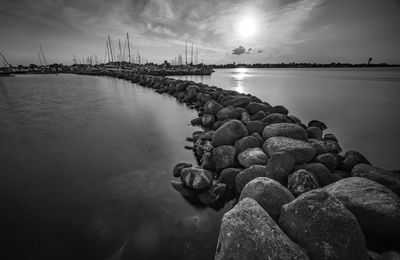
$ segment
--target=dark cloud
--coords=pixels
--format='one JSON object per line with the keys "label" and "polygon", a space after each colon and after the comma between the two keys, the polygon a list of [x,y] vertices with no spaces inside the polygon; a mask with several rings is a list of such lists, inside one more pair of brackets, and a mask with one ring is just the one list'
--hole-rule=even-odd
{"label": "dark cloud", "polygon": [[257,53],[262,53],[262,50],[258,50]]}
{"label": "dark cloud", "polygon": [[245,53],[246,53],[246,49],[242,46],[240,46],[232,50],[232,54],[235,55],[241,55]]}

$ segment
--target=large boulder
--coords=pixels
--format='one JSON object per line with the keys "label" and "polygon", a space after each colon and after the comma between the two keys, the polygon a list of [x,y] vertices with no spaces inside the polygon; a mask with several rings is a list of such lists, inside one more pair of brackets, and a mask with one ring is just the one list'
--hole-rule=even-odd
{"label": "large boulder", "polygon": [[281,208],[283,205],[288,203],[295,199],[290,191],[278,182],[267,177],[258,177],[249,182],[244,188],[241,193],[239,200],[246,198],[251,198],[257,201],[258,204],[277,222],[279,219]]}
{"label": "large boulder", "polygon": [[368,259],[367,250],[365,243],[365,239],[358,222],[354,216],[339,200],[325,192],[319,190],[317,191],[311,191],[302,195],[290,203],[283,206],[282,209],[279,224],[283,231],[294,241],[306,249],[312,259]]}
{"label": "large boulder", "polygon": [[313,126],[315,127],[309,127],[306,129],[308,136],[308,138],[314,138],[312,139],[322,140],[322,137],[323,133],[321,129],[317,127]]}
{"label": "large boulder", "polygon": [[333,175],[323,164],[319,163],[309,163],[307,164],[299,165],[294,168],[301,169],[303,169],[309,172],[313,173],[313,175],[317,178],[319,186],[323,187],[332,183],[336,181],[335,177]]}
{"label": "large boulder", "polygon": [[314,161],[318,163],[320,163],[324,165],[332,172],[335,170],[338,164],[338,159],[337,155],[330,153],[325,153],[317,156]]}
{"label": "large boulder", "polygon": [[246,168],[247,168],[254,165],[266,165],[268,160],[268,155],[265,154],[260,148],[256,147],[252,148],[249,148],[240,153],[239,152],[238,158],[239,164]]}
{"label": "large boulder", "polygon": [[232,145],[238,140],[248,135],[248,133],[246,128],[243,123],[238,120],[230,120],[222,125],[222,126],[215,131],[212,140],[212,145],[216,147],[218,146],[225,145]]}
{"label": "large boulder", "polygon": [[259,141],[258,141],[256,137],[252,136],[246,136],[236,141],[234,145],[236,150],[236,153],[239,154],[245,150],[249,148],[260,147]]}
{"label": "large boulder", "polygon": [[326,124],[318,120],[312,120],[308,123],[308,127],[317,127],[321,129],[323,131],[327,129],[327,126],[325,125]]}
{"label": "large boulder", "polygon": [[236,151],[234,147],[229,145],[223,145],[213,149],[213,158],[214,166],[217,171],[234,166],[235,164],[235,159]]}
{"label": "large boulder", "polygon": [[262,121],[268,125],[270,124],[279,123],[293,123],[292,119],[289,117],[285,115],[277,113],[274,113],[270,114],[262,120]]}
{"label": "large boulder", "polygon": [[239,119],[240,117],[240,113],[237,109],[232,106],[226,106],[228,107],[224,107],[217,112],[216,117],[220,120],[222,121],[228,119]]}
{"label": "large boulder", "polygon": [[215,119],[214,115],[210,114],[204,114],[202,117],[202,125],[206,127],[212,127],[213,123],[214,125]]}
{"label": "large boulder", "polygon": [[246,107],[251,116],[252,115],[253,115],[260,111],[266,112],[268,111],[268,107],[265,104],[253,102],[250,102],[248,106]]}
{"label": "large boulder", "polygon": [[286,115],[288,115],[289,111],[283,106],[282,105],[278,105],[273,107],[273,112],[276,113]]}
{"label": "large boulder", "polygon": [[293,169],[295,162],[295,160],[289,153],[285,152],[278,152],[273,154],[272,154],[266,166],[266,176],[277,181],[286,187],[287,183],[289,173],[293,170]]}
{"label": "large boulder", "polygon": [[197,167],[190,167],[188,168],[184,168],[181,172],[181,180],[183,184],[190,188],[192,188],[196,190],[201,190],[209,188],[212,185],[213,181],[213,175],[210,171]]}
{"label": "large boulder", "polygon": [[308,162],[312,160],[316,154],[316,152],[310,144],[304,141],[290,138],[286,137],[271,137],[265,141],[262,148],[266,153],[270,156],[277,152],[287,152],[294,157],[296,163],[303,163]]}
{"label": "large boulder", "polygon": [[314,175],[314,174],[303,169],[302,169],[295,171],[288,176],[288,184],[287,186],[294,196],[298,196],[309,191],[316,189],[320,187],[317,179]]}
{"label": "large boulder", "polygon": [[223,106],[218,103],[214,100],[208,100],[204,105],[204,113],[213,114],[211,115],[216,115],[216,114],[219,110],[223,108]]}
{"label": "large boulder", "polygon": [[221,105],[225,106],[242,107],[246,107],[250,102],[251,101],[249,97],[245,96],[237,96],[231,99],[227,100],[226,100],[222,102],[221,101]]}
{"label": "large boulder", "polygon": [[314,139],[308,139],[307,141],[311,144],[316,151],[318,155],[326,153],[340,153],[342,150],[340,146],[337,142],[330,141],[326,141]]}
{"label": "large boulder", "polygon": [[277,123],[275,124],[271,124],[265,127],[262,134],[262,137],[266,140],[271,137],[278,136],[282,136],[306,141],[307,139],[308,134],[307,134],[306,130],[297,124],[291,123]]}
{"label": "large boulder", "polygon": [[251,134],[256,133],[261,134],[266,126],[266,124],[264,122],[255,120],[253,121],[249,121],[246,123],[246,127],[250,135]]}
{"label": "large boulder", "polygon": [[244,169],[236,168],[225,168],[227,169],[223,169],[220,174],[218,179],[220,183],[226,184],[227,186],[232,187],[236,189],[236,176]]}
{"label": "large boulder", "polygon": [[248,183],[252,180],[258,177],[266,177],[266,167],[264,166],[258,165],[254,165],[240,172],[236,177],[236,188],[239,193],[241,193],[241,192],[247,183]]}
{"label": "large boulder", "polygon": [[284,260],[295,259],[299,260],[304,259],[309,259],[305,250],[303,249],[288,238],[274,221],[254,199],[246,198],[238,202],[238,203],[233,209],[224,214],[221,225],[217,246],[215,260],[236,260],[253,259],[257,260],[266,259],[271,259]]}
{"label": "large boulder", "polygon": [[324,188],[323,189],[343,202],[344,205],[355,215],[363,230],[367,235],[371,235],[377,238],[392,241],[400,240],[400,198],[388,188],[373,181],[360,177],[350,177],[338,181]]}
{"label": "large boulder", "polygon": [[343,169],[349,172],[351,172],[351,171],[355,165],[360,164],[371,164],[362,154],[357,151],[352,150],[345,152],[344,158],[342,162],[342,165]]}
{"label": "large boulder", "polygon": [[392,190],[395,193],[400,196],[400,174],[386,170],[381,168],[366,164],[358,164],[352,169],[351,176],[356,177],[361,177],[369,179],[381,184]]}

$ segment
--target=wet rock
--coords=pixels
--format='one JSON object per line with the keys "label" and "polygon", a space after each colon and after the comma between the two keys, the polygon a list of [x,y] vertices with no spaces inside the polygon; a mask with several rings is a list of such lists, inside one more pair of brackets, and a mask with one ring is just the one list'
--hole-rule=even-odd
{"label": "wet rock", "polygon": [[307,250],[311,259],[368,259],[367,250],[365,243],[365,239],[357,220],[354,216],[339,200],[325,192],[319,190],[306,193],[294,200],[290,203],[283,206],[282,209],[279,224],[282,229],[289,237]]}
{"label": "wet rock", "polygon": [[206,127],[210,127],[214,124],[215,118],[212,114],[204,114],[202,117],[202,125]]}
{"label": "wet rock", "polygon": [[294,157],[296,163],[301,163],[308,162],[312,160],[316,154],[316,152],[312,146],[308,143],[304,141],[285,137],[271,137],[265,141],[262,148],[266,153],[270,156],[277,152],[287,152]]}
{"label": "wet rock", "polygon": [[214,166],[217,171],[235,166],[235,158],[236,152],[235,147],[228,145],[223,145],[213,149],[213,158]]}
{"label": "wet rock", "polygon": [[194,142],[198,140],[198,138],[205,132],[203,131],[195,131],[194,133],[193,131],[192,138]]}
{"label": "wet rock", "polygon": [[323,134],[322,130],[318,127],[314,127],[316,126],[312,127],[308,127],[307,130],[308,138],[314,138],[312,139],[322,140],[322,136]]}
{"label": "wet rock", "polygon": [[305,170],[301,169],[296,171],[295,171],[288,176],[288,188],[292,193],[296,197],[302,194],[315,189],[319,188],[319,184],[317,179],[314,175],[314,174]]}
{"label": "wet rock", "polygon": [[193,167],[191,163],[179,162],[181,163],[176,164],[173,170],[173,176],[176,177],[180,177],[181,175],[181,171],[185,168]]}
{"label": "wet rock", "polygon": [[255,120],[260,120],[266,117],[267,116],[266,112],[262,111],[258,111],[258,112],[251,116],[250,119],[254,121]]}
{"label": "wet rock", "polygon": [[238,202],[238,203],[233,209],[224,214],[220,230],[215,257],[216,260],[232,259],[230,260],[258,259],[298,259],[309,259],[305,250],[290,240],[268,214],[262,208],[254,199],[246,198]]}
{"label": "wet rock", "polygon": [[300,140],[307,140],[307,133],[305,129],[298,125],[293,123],[277,123],[275,124],[271,124],[265,127],[262,134],[263,139],[266,140],[269,138],[276,136],[282,136]]}
{"label": "wet rock", "polygon": [[307,163],[309,164],[305,164],[296,166],[296,169],[303,169],[309,172],[313,173],[313,175],[317,178],[319,186],[323,187],[332,183],[336,181],[335,177],[333,175],[323,164],[319,163]]}
{"label": "wet rock", "polygon": [[273,107],[273,113],[283,114],[284,115],[288,115],[289,111],[284,107],[280,105],[276,105],[278,106]]}
{"label": "wet rock", "polygon": [[249,134],[258,133],[258,134],[262,134],[263,131],[266,126],[267,125],[263,122],[259,121],[249,121],[246,123],[246,127],[247,129]]}
{"label": "wet rock", "polygon": [[201,139],[200,138],[195,141],[193,149],[195,153],[198,158],[201,158],[205,152],[211,152],[213,148],[213,147],[210,141]]}
{"label": "wet rock", "polygon": [[351,174],[351,176],[356,177],[361,177],[366,178],[381,184],[392,190],[395,193],[400,196],[400,175],[394,172],[388,171],[381,168],[366,164],[358,164],[352,169]]}
{"label": "wet rock", "polygon": [[258,141],[256,137],[252,136],[246,136],[236,141],[234,145],[236,150],[236,153],[239,154],[245,150],[249,148],[260,147],[259,141]]}
{"label": "wet rock", "polygon": [[338,140],[334,134],[329,133],[327,134],[326,134],[323,136],[323,140],[330,141],[338,143]]}
{"label": "wet rock", "polygon": [[276,113],[272,113],[263,119],[262,121],[268,125],[270,124],[279,123],[292,123],[292,121],[288,116],[281,114]]}
{"label": "wet rock", "polygon": [[244,167],[247,168],[254,165],[266,165],[268,160],[268,156],[259,148],[257,147],[253,147],[255,148],[249,148],[239,153],[238,158],[239,163]]}
{"label": "wet rock", "polygon": [[216,117],[219,119],[217,120],[234,119],[238,119],[240,118],[240,114],[238,110],[232,106],[228,106],[221,109],[217,112]]}
{"label": "wet rock", "polygon": [[317,127],[321,129],[323,131],[327,129],[327,126],[322,122],[318,120],[312,120],[308,123],[308,127]]}
{"label": "wet rock", "polygon": [[205,132],[201,134],[200,134],[198,138],[203,139],[201,140],[206,140],[211,141],[214,133],[214,131],[212,130]]}
{"label": "wet rock", "polygon": [[226,106],[240,107],[244,107],[245,108],[250,102],[250,98],[245,96],[239,96],[227,101],[221,102],[221,105]]}
{"label": "wet rock", "polygon": [[181,171],[181,180],[184,185],[190,188],[192,188],[196,190],[201,190],[209,188],[212,184],[213,180],[213,175],[210,171],[197,167],[188,167],[190,168],[186,168]]}
{"label": "wet rock", "polygon": [[338,164],[338,160],[336,155],[329,153],[325,153],[317,156],[314,160],[315,162],[323,164],[325,166],[332,172],[335,170]]}
{"label": "wet rock", "polygon": [[236,176],[244,169],[234,168],[227,168],[223,170],[222,170],[218,178],[219,182],[226,184],[227,186],[234,187],[236,190]]}
{"label": "wet rock", "polygon": [[210,171],[214,171],[215,167],[214,168],[213,153],[211,152],[204,152],[202,156],[200,161],[201,165],[201,167],[205,169]]}
{"label": "wet rock", "polygon": [[340,153],[342,150],[339,144],[335,142],[329,141],[322,141],[314,139],[308,139],[307,141],[311,144],[316,151],[319,156],[319,154],[330,153]]}
{"label": "wet rock", "polygon": [[236,177],[236,188],[239,193],[241,193],[241,192],[247,183],[248,183],[252,180],[258,177],[266,177],[266,170],[265,166],[258,165],[254,165],[240,172]]}
{"label": "wet rock", "polygon": [[219,110],[223,108],[223,106],[218,103],[217,102],[213,100],[210,100],[206,102],[204,106],[204,113],[215,115]]}
{"label": "wet rock", "polygon": [[184,197],[191,199],[196,199],[197,197],[197,192],[193,189],[189,188],[186,186],[181,182],[172,180],[171,183],[170,181],[172,187],[177,191]]}
{"label": "wet rock", "polygon": [[277,222],[279,219],[281,208],[283,205],[288,203],[295,199],[291,192],[278,182],[269,178],[265,177],[258,177],[249,182],[244,188],[241,193],[239,200],[241,200],[245,198],[249,198],[253,199],[271,216],[273,220]]}
{"label": "wet rock", "polygon": [[391,241],[398,241],[400,238],[400,198],[388,188],[382,185],[368,179],[360,177],[349,177],[336,182],[324,188],[323,189],[333,196],[337,197],[356,217],[359,222],[362,229],[367,236],[371,235],[380,239]]}
{"label": "wet rock", "polygon": [[342,165],[343,169],[349,172],[351,172],[351,171],[355,165],[360,164],[371,164],[362,154],[356,151],[352,150],[345,152],[344,158],[342,162]]}
{"label": "wet rock", "polygon": [[287,183],[289,173],[293,170],[293,169],[295,162],[295,160],[289,153],[285,152],[278,152],[273,154],[272,154],[266,166],[266,176],[277,181],[286,187]]}
{"label": "wet rock", "polygon": [[237,120],[230,120],[224,124],[219,128],[214,133],[212,141],[212,145],[216,147],[218,146],[225,145],[232,145],[238,140],[248,135],[247,129],[246,128],[243,123]]}
{"label": "wet rock", "polygon": [[199,118],[195,118],[191,120],[191,124],[194,126],[203,124],[202,123],[202,117],[197,117]]}
{"label": "wet rock", "polygon": [[225,202],[225,198],[227,186],[226,185],[221,183],[218,183],[211,186],[211,188],[204,192],[198,195],[199,200],[204,204],[207,206],[212,207],[217,209],[223,206],[224,202]]}
{"label": "wet rock", "polygon": [[250,102],[248,106],[246,107],[248,111],[251,114],[249,115],[253,115],[260,111],[266,112],[267,110],[268,112],[268,108],[265,104],[253,102]]}
{"label": "wet rock", "polygon": [[[290,118],[292,122],[300,125],[302,124],[301,120],[295,116],[291,115],[288,115],[288,118]],[[301,126],[304,128],[307,128],[305,127]]]}

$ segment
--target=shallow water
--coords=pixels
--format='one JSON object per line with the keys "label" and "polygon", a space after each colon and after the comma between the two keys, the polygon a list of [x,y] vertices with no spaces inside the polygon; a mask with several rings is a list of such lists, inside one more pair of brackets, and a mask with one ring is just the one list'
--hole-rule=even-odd
{"label": "shallow water", "polygon": [[101,77],[70,75],[26,75],[13,78],[0,78],[0,219],[2,225],[0,259],[213,259],[221,218],[224,210],[217,212],[209,208],[199,208],[188,204],[168,183],[172,178],[172,168],[179,161],[196,163],[192,153],[184,149],[185,140],[195,129],[187,123],[196,116],[194,112],[167,95],[159,95],[150,90],[120,79]]}
{"label": "shallow water", "polygon": [[283,105],[289,109],[290,113],[298,117],[306,123],[313,119],[317,119],[326,123],[328,127],[327,132],[335,133],[344,151],[351,149],[357,150],[364,154],[372,163],[383,168],[394,169],[400,169],[400,156],[398,152],[400,145],[400,135],[398,134],[400,127],[400,68],[345,68],[281,69],[252,69],[239,68],[235,69],[218,69],[210,76],[180,76],[175,78],[186,79],[254,95],[273,105]]}

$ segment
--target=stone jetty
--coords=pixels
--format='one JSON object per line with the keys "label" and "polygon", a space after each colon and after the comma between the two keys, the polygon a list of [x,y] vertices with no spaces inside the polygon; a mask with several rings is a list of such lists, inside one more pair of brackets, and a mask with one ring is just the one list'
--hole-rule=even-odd
{"label": "stone jetty", "polygon": [[142,86],[154,89],[158,94],[168,94],[197,111],[199,116],[190,122],[201,128],[188,138],[199,165],[179,161],[172,173],[177,179],[171,182],[172,187],[186,198],[216,209],[222,208],[226,202],[233,201],[238,203],[225,214],[222,220],[215,258],[224,259],[400,259],[400,172],[375,167],[359,151],[348,151],[343,154],[337,138],[331,133],[325,133],[328,128],[322,121],[313,120],[305,124],[282,106],[274,106],[254,96],[203,84],[164,77],[129,73],[109,73],[109,75],[129,80]]}

